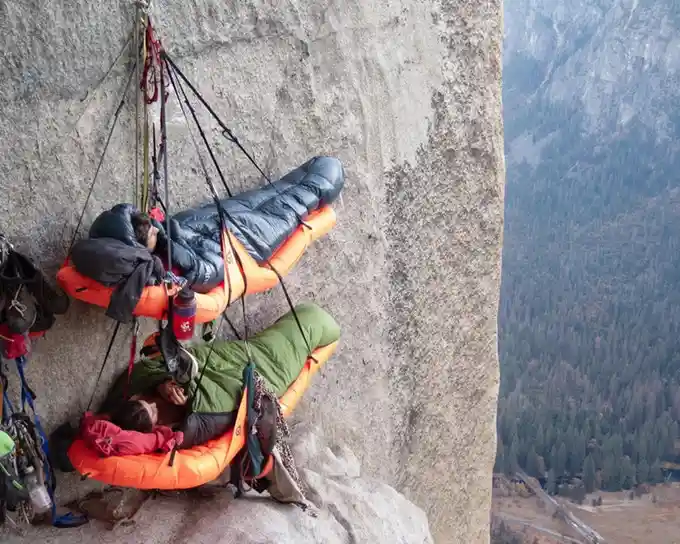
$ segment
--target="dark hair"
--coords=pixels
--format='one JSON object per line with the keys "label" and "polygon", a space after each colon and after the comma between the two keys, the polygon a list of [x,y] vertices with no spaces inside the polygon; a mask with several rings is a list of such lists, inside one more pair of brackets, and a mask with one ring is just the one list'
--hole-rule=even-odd
{"label": "dark hair", "polygon": [[147,244],[149,232],[152,225],[150,218],[146,213],[137,212],[131,216],[131,221],[137,241],[145,247]]}
{"label": "dark hair", "polygon": [[147,409],[137,400],[129,400],[119,403],[111,414],[111,422],[125,430],[137,431],[146,433],[153,431],[153,423]]}

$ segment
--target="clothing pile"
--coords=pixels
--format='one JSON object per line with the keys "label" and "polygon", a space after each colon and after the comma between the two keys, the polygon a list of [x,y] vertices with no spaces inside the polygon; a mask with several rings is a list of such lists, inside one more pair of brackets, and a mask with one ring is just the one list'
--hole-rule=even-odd
{"label": "clothing pile", "polygon": [[[79,273],[104,285],[115,287],[105,315],[124,323],[131,321],[133,311],[137,304],[145,287],[149,285],[159,285],[165,275],[165,269],[161,260],[136,239],[131,217],[139,211],[132,204],[119,204],[97,216],[90,229],[89,237],[74,244],[71,253],[71,260]],[[160,223],[152,219],[153,225],[162,228]]]}

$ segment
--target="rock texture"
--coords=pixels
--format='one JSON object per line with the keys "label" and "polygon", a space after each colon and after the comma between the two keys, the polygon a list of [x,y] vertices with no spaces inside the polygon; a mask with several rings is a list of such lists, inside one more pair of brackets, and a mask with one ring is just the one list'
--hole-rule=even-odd
{"label": "rock texture", "polygon": [[[93,522],[79,529],[65,530],[42,528],[32,532],[29,539],[55,544],[77,542],[101,541],[157,544],[211,542],[218,544],[248,544],[267,543],[286,544],[313,543],[335,544],[356,543],[389,544],[433,544],[425,514],[391,487],[362,475],[358,459],[347,447],[329,440],[320,428],[305,426],[294,431],[296,455],[300,461],[301,475],[309,489],[308,496],[318,509],[318,517],[314,518],[293,506],[279,505],[256,493],[235,501],[227,489],[213,496],[194,500],[189,504],[171,497],[162,497],[146,502],[135,518],[134,525],[117,527],[111,531],[103,531],[100,522]],[[17,544],[25,540],[10,536],[8,544]]]}
{"label": "rock texture", "polygon": [[[153,13],[166,48],[270,174],[279,175],[317,153],[335,154],[345,163],[347,179],[337,228],[308,252],[287,281],[295,300],[313,299],[330,309],[344,327],[343,344],[296,413],[297,418],[315,421],[355,450],[367,474],[396,487],[426,512],[437,542],[487,542],[491,475],[495,445],[495,407],[497,392],[496,316],[499,281],[504,166],[501,130],[500,81],[501,1],[383,0],[368,3],[357,0],[249,0],[245,2],[157,0]],[[103,79],[130,31],[134,9],[126,1],[107,8],[87,2],[53,2],[47,11],[36,1],[0,0],[0,35],[4,77],[0,79],[0,176],[2,229],[52,273],[63,258],[84,200],[124,83],[126,66],[119,64]],[[49,427],[84,409],[113,326],[100,310],[77,303],[36,348],[29,373]],[[85,227],[104,207],[134,196],[134,107],[126,105],[85,218]],[[169,107],[171,206],[176,209],[208,198],[185,124],[174,102]],[[202,115],[219,150],[222,165],[234,189],[250,188],[262,182],[248,163]],[[247,298],[251,329],[269,324],[287,308],[280,290]],[[128,339],[121,338],[99,390],[125,362]],[[62,478],[63,497],[83,488],[75,479]]]}

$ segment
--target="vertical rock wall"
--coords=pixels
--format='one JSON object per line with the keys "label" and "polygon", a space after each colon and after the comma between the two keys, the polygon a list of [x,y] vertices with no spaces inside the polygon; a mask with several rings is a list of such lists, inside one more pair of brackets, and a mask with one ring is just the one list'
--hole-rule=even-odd
{"label": "vertical rock wall", "polygon": [[[313,299],[328,308],[344,327],[343,346],[308,393],[296,416],[313,419],[357,452],[366,471],[401,490],[427,513],[437,542],[487,542],[491,476],[495,445],[495,406],[497,389],[496,314],[499,280],[504,168],[502,152],[500,89],[501,1],[248,0],[244,2],[157,0],[152,12],[167,50],[269,173],[279,175],[315,154],[332,154],[344,161],[347,179],[336,229],[307,253],[287,280],[295,300]],[[103,79],[131,30],[134,8],[129,2],[52,1],[48,6],[34,0],[0,0],[0,36],[3,61],[0,82],[0,216],[4,233],[53,274],[63,258],[99,158],[129,68],[128,55]],[[100,310],[74,301],[69,312],[36,347],[28,374],[49,427],[76,415],[86,406],[113,324]],[[134,100],[123,109],[85,219],[85,229],[103,208],[134,197]],[[175,102],[169,106],[169,165],[173,209],[209,199],[186,126]],[[238,190],[262,184],[254,169],[202,114],[232,187]],[[287,309],[281,290],[247,298],[250,328],[264,327]],[[128,338],[122,337],[99,389],[125,364]],[[63,494],[75,493],[77,480],[64,477]]]}

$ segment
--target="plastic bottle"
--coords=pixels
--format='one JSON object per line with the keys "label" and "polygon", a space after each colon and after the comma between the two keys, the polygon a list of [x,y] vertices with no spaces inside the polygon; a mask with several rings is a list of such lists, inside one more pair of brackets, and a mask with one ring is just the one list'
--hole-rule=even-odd
{"label": "plastic bottle", "polygon": [[174,336],[180,341],[187,341],[193,338],[195,328],[196,312],[197,306],[194,292],[186,287],[175,297],[173,303],[172,324]]}
{"label": "plastic bottle", "polygon": [[43,513],[49,510],[52,506],[52,502],[46,487],[38,481],[38,476],[33,466],[27,466],[25,472],[24,479],[24,483],[29,493],[29,496],[35,513]]}

